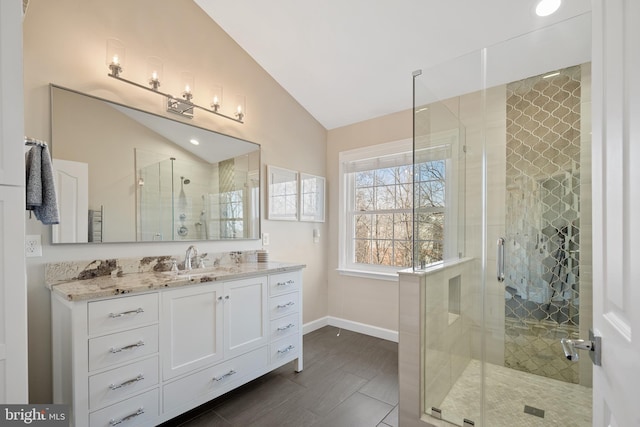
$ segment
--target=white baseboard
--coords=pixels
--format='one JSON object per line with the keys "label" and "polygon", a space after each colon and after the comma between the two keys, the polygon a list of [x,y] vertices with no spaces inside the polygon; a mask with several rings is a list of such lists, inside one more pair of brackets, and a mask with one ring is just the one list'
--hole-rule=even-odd
{"label": "white baseboard", "polygon": [[303,325],[303,333],[306,334],[316,330],[325,326],[332,326],[360,333],[394,342],[398,342],[398,332],[370,325],[330,316],[327,316],[310,322]]}
{"label": "white baseboard", "polygon": [[307,323],[303,325],[303,334],[307,334],[323,327],[329,325],[328,320],[328,316],[324,316],[326,317],[323,317]]}

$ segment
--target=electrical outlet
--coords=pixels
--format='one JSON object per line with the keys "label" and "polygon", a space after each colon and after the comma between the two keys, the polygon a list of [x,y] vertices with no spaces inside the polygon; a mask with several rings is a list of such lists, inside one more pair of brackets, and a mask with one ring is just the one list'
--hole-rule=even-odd
{"label": "electrical outlet", "polygon": [[25,243],[25,253],[26,257],[42,257],[42,252],[41,235],[27,235]]}
{"label": "electrical outlet", "polygon": [[268,246],[270,242],[269,233],[263,233],[262,236],[262,245],[264,246]]}

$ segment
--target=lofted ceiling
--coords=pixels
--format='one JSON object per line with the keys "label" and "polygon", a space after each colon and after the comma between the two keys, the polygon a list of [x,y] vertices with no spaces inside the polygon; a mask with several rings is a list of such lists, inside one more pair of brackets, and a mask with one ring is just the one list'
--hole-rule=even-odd
{"label": "lofted ceiling", "polygon": [[[328,130],[410,108],[412,104],[412,72],[419,69],[428,69],[469,53],[536,30],[582,17],[582,23],[569,29],[565,37],[583,41],[578,48],[581,52],[577,60],[589,55],[590,32],[590,16],[591,2],[587,0],[566,0],[555,14],[545,18],[537,17],[534,12],[536,0],[328,0],[320,1],[290,0],[253,0],[239,1],[217,0],[193,0],[314,117]],[[515,68],[528,69],[529,61],[533,67],[541,60],[534,55],[521,55]],[[446,95],[455,96],[456,86],[468,90],[474,86],[449,82],[452,88]],[[546,59],[555,57],[551,51],[556,44],[550,41],[542,54]],[[503,52],[507,59],[511,54]]]}

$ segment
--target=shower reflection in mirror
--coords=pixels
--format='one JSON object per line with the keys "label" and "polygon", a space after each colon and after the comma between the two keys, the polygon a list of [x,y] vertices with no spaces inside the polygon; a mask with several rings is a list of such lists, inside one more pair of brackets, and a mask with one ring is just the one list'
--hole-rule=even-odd
{"label": "shower reflection in mirror", "polygon": [[258,212],[250,212],[254,204],[250,201],[258,197],[259,189],[259,180],[251,178],[249,155],[244,155],[222,161],[216,164],[201,162],[194,159],[170,157],[137,148],[135,152],[138,185],[137,192],[138,241],[169,240],[199,240],[248,238],[251,234],[251,230],[258,227]]}

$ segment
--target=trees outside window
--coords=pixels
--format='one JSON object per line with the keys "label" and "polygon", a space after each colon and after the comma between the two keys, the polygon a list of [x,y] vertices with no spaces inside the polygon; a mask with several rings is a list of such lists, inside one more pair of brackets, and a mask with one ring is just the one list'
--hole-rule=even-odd
{"label": "trees outside window", "polygon": [[[349,214],[353,228],[353,260],[354,264],[388,266],[405,268],[412,266],[412,243],[414,234],[413,187],[413,166],[409,164],[354,172],[347,181],[354,187],[348,193],[353,194],[352,209]],[[416,166],[416,191],[415,195],[416,211],[416,220],[419,224],[416,242],[419,249],[420,258],[429,263],[443,260],[443,249],[445,210],[445,160],[423,162]]]}
{"label": "trees outside window", "polygon": [[348,274],[394,280],[399,270],[443,261],[462,254],[457,247],[458,219],[458,199],[461,193],[458,187],[458,154],[465,155],[458,148],[458,137],[456,132],[446,132],[431,137],[425,146],[415,151],[411,140],[398,141],[342,152],[339,157],[340,173],[339,271]]}

